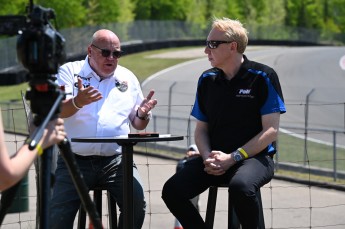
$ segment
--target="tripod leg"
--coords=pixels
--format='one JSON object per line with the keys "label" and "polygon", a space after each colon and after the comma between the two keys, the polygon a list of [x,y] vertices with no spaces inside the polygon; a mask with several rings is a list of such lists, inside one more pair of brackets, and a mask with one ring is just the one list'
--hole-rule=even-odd
{"label": "tripod leg", "polygon": [[40,173],[39,177],[40,181],[39,180],[40,188],[40,198],[39,202],[40,204],[40,208],[39,210],[41,214],[40,217],[40,228],[49,228],[49,217],[50,213],[49,208],[51,196],[51,178],[50,173],[45,172],[47,171],[51,171],[52,147],[51,147],[47,149],[46,149],[42,156],[41,160],[40,161]]}

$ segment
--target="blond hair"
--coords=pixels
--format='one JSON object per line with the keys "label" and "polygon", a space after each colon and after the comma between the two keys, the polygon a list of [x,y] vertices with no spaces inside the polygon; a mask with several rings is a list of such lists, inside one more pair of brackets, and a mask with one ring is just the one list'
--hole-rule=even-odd
{"label": "blond hair", "polygon": [[231,41],[235,41],[237,44],[237,50],[238,52],[243,54],[247,46],[248,42],[248,32],[246,28],[244,28],[242,23],[238,20],[234,20],[227,18],[223,17],[222,19],[214,17],[212,23],[212,27],[225,32],[225,36]]}

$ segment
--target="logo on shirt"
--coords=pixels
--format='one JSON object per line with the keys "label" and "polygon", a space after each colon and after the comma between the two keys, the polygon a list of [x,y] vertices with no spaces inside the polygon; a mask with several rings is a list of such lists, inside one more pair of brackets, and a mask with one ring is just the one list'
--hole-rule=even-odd
{"label": "logo on shirt", "polygon": [[[82,84],[84,88],[87,88],[91,85],[90,81],[91,77],[84,77],[77,74],[74,74],[75,77],[83,79],[82,80]],[[78,87],[78,82],[75,82],[74,85],[77,89]]]}
{"label": "logo on shirt", "polygon": [[238,91],[236,97],[247,98],[254,98],[254,97],[251,93],[251,89],[238,89]]}
{"label": "logo on shirt", "polygon": [[115,84],[116,88],[118,88],[121,92],[125,92],[128,88],[128,84],[127,81],[125,81],[119,82],[119,81],[115,79]]}

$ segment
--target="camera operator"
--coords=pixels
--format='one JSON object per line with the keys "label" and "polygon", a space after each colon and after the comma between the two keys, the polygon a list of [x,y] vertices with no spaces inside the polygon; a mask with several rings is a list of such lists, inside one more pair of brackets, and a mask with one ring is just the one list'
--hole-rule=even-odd
{"label": "camera operator", "polygon": [[13,158],[10,158],[7,148],[5,144],[4,131],[2,122],[1,111],[0,113],[0,191],[3,191],[11,187],[21,180],[25,175],[29,169],[37,155],[43,153],[43,150],[63,140],[66,136],[63,123],[64,123],[63,119],[59,118],[50,122],[46,127],[42,138],[37,145],[36,149],[30,150],[28,144],[24,144],[17,152]]}

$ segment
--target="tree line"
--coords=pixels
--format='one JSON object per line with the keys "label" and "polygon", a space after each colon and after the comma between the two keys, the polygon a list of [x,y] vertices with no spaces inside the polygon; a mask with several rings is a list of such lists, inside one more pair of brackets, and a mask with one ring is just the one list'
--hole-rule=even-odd
{"label": "tree line", "polygon": [[[124,22],[129,22],[139,20],[173,20],[184,21],[199,24],[202,28],[207,26],[213,16],[218,17],[226,17],[239,20],[246,25],[274,26],[288,26],[319,30],[323,33],[331,32],[340,34],[345,33],[345,0],[35,0],[34,4],[55,10],[58,29],[67,28],[82,27],[88,25],[97,25],[105,23]],[[27,15],[26,8],[30,0],[0,0],[1,6],[0,11],[0,15]]]}

